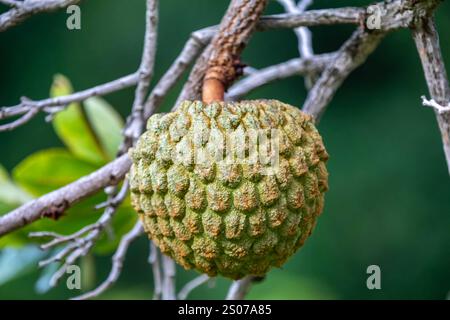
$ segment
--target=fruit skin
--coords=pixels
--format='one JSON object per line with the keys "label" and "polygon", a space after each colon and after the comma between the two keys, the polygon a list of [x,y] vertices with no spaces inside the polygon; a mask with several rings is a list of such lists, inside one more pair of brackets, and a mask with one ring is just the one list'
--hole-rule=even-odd
{"label": "fruit skin", "polygon": [[[194,268],[211,276],[221,275],[236,280],[247,275],[263,275],[273,266],[280,267],[305,241],[312,231],[324,204],[324,193],[328,188],[328,175],[325,163],[328,158],[323,142],[310,117],[294,107],[275,100],[255,100],[238,102],[222,102],[205,105],[198,101],[183,101],[176,111],[164,115],[156,114],[149,119],[146,130],[130,153],[133,163],[129,176],[132,205],[138,213],[146,232],[163,253],[171,257],[186,269]],[[236,137],[238,142],[247,141],[242,137],[252,129],[278,129],[279,141],[279,167],[275,173],[264,174],[260,165],[235,160],[226,162],[198,161],[201,157],[194,158],[193,154],[211,154],[222,148],[233,153],[238,147],[232,144],[227,145],[219,138]]]}

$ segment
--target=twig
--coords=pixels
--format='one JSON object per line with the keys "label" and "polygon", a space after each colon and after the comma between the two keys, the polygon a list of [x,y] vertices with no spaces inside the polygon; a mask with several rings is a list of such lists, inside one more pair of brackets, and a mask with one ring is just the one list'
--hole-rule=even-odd
{"label": "twig", "polygon": [[433,20],[431,16],[431,11],[426,18],[418,19],[413,32],[413,36],[421,61],[430,96],[437,105],[442,106],[441,108],[435,108],[436,115],[442,138],[443,147],[448,168],[450,175],[450,113],[446,109],[450,104],[450,90],[449,83],[439,42],[439,37]]}
{"label": "twig", "polygon": [[[298,49],[300,57],[306,59],[313,57],[314,53],[312,45],[312,34],[310,30],[306,27],[300,27],[293,29],[296,35],[298,40]],[[294,0],[278,0],[279,3],[284,7],[286,12],[295,14],[304,12],[313,2],[313,0],[300,0],[296,6]],[[317,72],[305,75],[305,85],[307,89],[310,89],[316,80],[318,76]]]}
{"label": "twig", "polygon": [[32,119],[39,111],[38,109],[32,109],[28,111],[22,116],[16,120],[12,122],[2,125],[0,125],[0,132],[5,131],[10,131],[26,123]]}
{"label": "twig", "polygon": [[53,238],[51,241],[45,244],[41,245],[41,249],[47,250],[63,243],[72,242],[78,243],[83,242],[82,236],[87,233],[96,230],[101,231],[111,220],[115,211],[110,210],[118,207],[126,197],[128,190],[128,181],[125,180],[123,185],[119,192],[110,200],[105,203],[106,208],[104,213],[96,223],[88,225],[84,227],[78,231],[70,235],[66,236],[51,232],[34,232],[29,234],[30,237],[36,238],[40,238],[49,237]]}
{"label": "twig", "polygon": [[176,300],[176,285],[175,281],[176,271],[176,267],[175,262],[166,255],[162,255],[163,275],[162,292],[162,296],[163,300]]}
{"label": "twig", "polygon": [[253,281],[253,277],[252,276],[248,276],[240,280],[234,281],[230,287],[226,297],[226,300],[240,300],[244,299],[244,298],[250,289],[251,286]]}
{"label": "twig", "polygon": [[119,192],[109,201],[104,212],[96,223],[86,226],[73,234],[72,235],[64,236],[47,232],[39,232],[31,233],[29,237],[54,237],[51,241],[41,246],[44,251],[64,243],[68,243],[66,247],[55,255],[39,263],[40,267],[56,262],[64,262],[60,268],[55,273],[52,277],[50,283],[52,287],[56,286],[61,277],[65,274],[68,267],[77,261],[76,260],[88,254],[91,249],[100,236],[103,230],[107,228],[121,203],[123,202],[126,197],[128,190],[128,181],[125,180],[123,185]]}
{"label": "twig", "polygon": [[154,292],[153,299],[156,300],[160,300],[162,297],[162,291],[163,293],[162,285],[163,281],[162,276],[160,258],[160,252],[159,250],[154,243],[150,239],[149,244],[149,256],[148,261],[152,268],[154,283]]}
{"label": "twig", "polygon": [[359,28],[345,44],[341,47],[333,61],[328,65],[309,93],[303,107],[303,111],[313,116],[318,122],[325,109],[334,96],[336,91],[351,72],[365,61],[368,56],[377,46],[384,34],[380,32],[375,32],[369,33]]}
{"label": "twig", "polygon": [[258,24],[258,30],[263,30],[281,28],[296,28],[302,26],[334,25],[339,24],[359,24],[365,12],[365,8],[351,7],[344,7],[342,8],[311,10],[294,14],[290,13],[273,15],[267,16],[263,16]]}
{"label": "twig", "polygon": [[[298,39],[298,48],[300,57],[305,58],[309,58],[314,55],[312,47],[311,37],[311,33],[307,27],[300,27],[293,29]],[[312,4],[313,0],[304,0],[300,1],[298,5],[295,4],[294,0],[277,0],[284,8],[286,12],[294,14],[301,13],[306,10],[306,8]]]}
{"label": "twig", "polygon": [[226,95],[226,100],[237,100],[239,99],[253,90],[274,81],[297,75],[302,75],[323,70],[327,64],[331,62],[335,55],[336,54],[324,54],[320,55],[317,55],[310,59],[295,58],[278,64],[254,71],[252,74],[237,82],[229,89]]}
{"label": "twig", "polygon": [[35,14],[44,12],[48,12],[64,8],[70,5],[75,4],[79,2],[79,0],[38,0],[40,1],[32,0],[22,0],[19,5],[18,0],[14,5],[14,1],[6,1],[14,6],[10,10],[0,15],[0,32],[4,31],[11,27],[15,26],[31,16]]}
{"label": "twig", "polygon": [[138,221],[134,226],[128,233],[123,236],[114,255],[112,259],[112,267],[107,279],[95,289],[91,291],[72,299],[77,300],[83,300],[92,298],[96,297],[105,291],[113,285],[118,279],[121,273],[126,254],[131,243],[141,235],[145,232],[140,221]]}
{"label": "twig", "polygon": [[0,217],[0,237],[12,231],[27,225],[43,217],[50,217],[56,219],[60,217],[66,209],[83,199],[95,193],[99,190],[107,186],[119,183],[128,171],[131,165],[131,161],[128,155],[123,155],[96,171],[70,184],[31,201],[12,211],[5,215]]}
{"label": "twig", "polygon": [[450,112],[450,103],[446,104],[448,105],[443,106],[437,103],[434,99],[428,100],[425,96],[421,96],[422,101],[422,105],[434,108],[436,112],[440,115]]}
{"label": "twig", "polygon": [[203,274],[199,276],[190,281],[182,288],[178,294],[178,299],[181,300],[185,300],[192,291],[198,287],[206,283],[211,279],[208,275],[204,274]]}
{"label": "twig", "polygon": [[[137,84],[139,77],[139,73],[134,73],[103,84],[81,91],[69,95],[46,99],[37,101],[33,101],[27,98],[22,98],[22,102],[16,106],[6,107],[2,107],[0,110],[0,119],[26,114],[32,113],[32,116],[24,122],[24,123],[31,119],[37,112],[49,107],[62,106],[66,106],[71,103],[85,100],[90,97],[95,96],[101,96],[124,89]],[[11,126],[11,123],[6,125],[0,126],[0,131],[4,131],[10,129],[6,126]]]}
{"label": "twig", "polygon": [[159,0],[147,0],[146,21],[146,28],[143,53],[139,70],[139,81],[135,93],[135,97],[131,113],[127,121],[127,125],[124,131],[124,142],[120,153],[125,153],[131,145],[133,145],[141,134],[144,126],[143,111],[145,99],[147,95],[151,79],[153,75],[155,59],[157,35],[158,11]]}

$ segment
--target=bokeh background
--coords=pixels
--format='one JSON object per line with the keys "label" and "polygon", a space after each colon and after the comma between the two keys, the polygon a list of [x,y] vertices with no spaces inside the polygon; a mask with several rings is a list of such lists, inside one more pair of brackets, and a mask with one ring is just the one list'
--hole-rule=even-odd
{"label": "bokeh background", "polygon": [[[420,96],[427,92],[421,67],[409,30],[401,30],[389,35],[363,66],[356,70],[344,84],[330,105],[319,126],[329,153],[330,190],[326,197],[326,206],[315,231],[304,247],[281,269],[271,271],[263,283],[255,285],[248,298],[260,299],[446,299],[450,290],[450,181],[441,145],[441,139],[433,112],[420,104]],[[81,2],[82,30],[68,31],[65,26],[67,16],[64,11],[36,16],[0,35],[0,106],[16,105],[22,95],[36,99],[47,98],[54,74],[61,73],[67,76],[78,91],[135,71],[140,61],[144,28],[145,1],[98,0]],[[0,299],[64,299],[81,293],[68,290],[64,284],[50,291],[47,285],[49,270],[38,269],[35,264],[43,255],[32,242],[14,236],[0,241]],[[226,0],[163,0],[160,5],[160,18],[155,80],[159,78],[177,55],[193,30],[218,23],[228,4]],[[53,127],[40,115],[28,124],[12,132],[0,133],[0,164],[14,176],[14,168],[33,153],[50,148],[65,148]],[[101,298],[151,299],[153,286],[151,270],[147,263],[148,241],[142,238],[130,248],[120,281]],[[296,38],[291,30],[278,30],[255,34],[243,56],[244,61],[255,68],[260,68],[298,56]],[[302,78],[295,77],[262,87],[248,97],[274,98],[299,106],[306,96]],[[106,246],[81,261],[84,290],[92,288],[107,276],[110,266],[111,247]],[[315,53],[335,51],[352,32],[353,26],[312,27]],[[450,66],[450,3],[444,2],[437,11],[436,17],[445,63]],[[75,209],[75,217],[66,217],[40,226],[77,224],[77,214],[93,221],[98,215],[91,207],[102,198],[100,194],[96,200],[86,201]],[[132,88],[104,97],[124,118],[129,112],[134,93]],[[203,286],[192,293],[191,298],[223,298],[231,281],[218,278],[213,287]],[[381,290],[368,290],[366,286],[366,268],[373,263],[381,267]],[[354,5],[368,5],[369,1],[336,1],[316,0],[313,8]],[[177,282],[179,288],[197,273],[179,268]],[[180,84],[165,101],[162,111],[170,110],[180,88]],[[279,13],[283,9],[272,0],[266,13]],[[115,222],[129,228],[132,216],[124,214],[124,218]],[[19,182],[32,196],[43,192],[30,190],[26,183]],[[49,178],[58,172],[49,170]]]}

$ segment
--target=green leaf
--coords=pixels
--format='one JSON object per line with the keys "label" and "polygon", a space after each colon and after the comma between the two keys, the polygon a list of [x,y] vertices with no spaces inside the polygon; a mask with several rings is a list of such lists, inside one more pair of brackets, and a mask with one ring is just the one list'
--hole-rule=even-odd
{"label": "green leaf", "polygon": [[[72,103],[64,110],[56,114],[53,123],[54,129],[59,137],[70,150],[75,155],[79,158],[94,164],[101,164],[105,162],[106,156],[101,147],[94,133],[80,104],[78,103]],[[51,97],[61,96],[71,94],[73,91],[70,81],[62,75],[55,75],[53,83],[50,92]]]}
{"label": "green leaf", "polygon": [[4,167],[0,165],[0,215],[3,213],[8,211],[32,199],[31,195],[30,195],[14,183],[11,180],[8,173]]}
{"label": "green leaf", "polygon": [[93,97],[88,99],[84,102],[85,110],[90,123],[103,149],[108,155],[109,159],[113,159],[116,155],[120,144],[122,141],[122,134],[123,122],[121,117],[113,107],[104,99],[97,97]]}
{"label": "green leaf", "polygon": [[13,169],[13,177],[16,182],[26,190],[37,196],[44,194],[66,185],[96,170],[97,166],[92,165],[79,159],[64,149],[49,149],[37,152],[26,158]]}
{"label": "green leaf", "polygon": [[42,259],[45,253],[41,251],[38,247],[34,246],[27,246],[20,249],[10,248],[3,249],[0,253],[0,286],[14,279],[23,275],[32,270],[36,265],[38,261]]}

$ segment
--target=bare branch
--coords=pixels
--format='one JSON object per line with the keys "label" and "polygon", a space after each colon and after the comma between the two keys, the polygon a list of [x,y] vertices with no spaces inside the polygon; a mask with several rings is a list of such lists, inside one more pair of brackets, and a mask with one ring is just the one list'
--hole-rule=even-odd
{"label": "bare branch", "polygon": [[433,100],[440,108],[435,108],[435,112],[441,133],[444,151],[450,175],[450,111],[447,109],[450,104],[450,90],[449,83],[439,42],[439,37],[433,20],[430,16],[417,20],[417,24],[413,30],[413,37],[421,60],[430,96]]}
{"label": "bare branch", "polygon": [[231,100],[239,100],[239,99],[253,90],[274,81],[297,75],[304,75],[316,71],[321,71],[329,63],[333,60],[335,54],[321,54],[323,55],[318,55],[311,59],[307,59],[295,58],[282,63],[264,68],[253,72],[252,74],[237,82],[227,92],[226,99]]}
{"label": "bare branch", "polygon": [[[296,35],[298,40],[298,49],[300,57],[305,59],[313,57],[314,53],[312,43],[312,34],[310,30],[306,27],[300,27],[293,29]],[[294,0],[277,0],[284,8],[286,12],[295,14],[304,12],[313,2],[313,0],[300,0],[296,6]],[[306,75],[305,76],[305,85],[307,89],[310,89],[317,79],[318,77],[317,71]]]}
{"label": "bare branch", "polygon": [[163,272],[162,295],[163,300],[176,300],[176,288],[175,284],[176,268],[175,262],[172,259],[165,255],[162,255]]}
{"label": "bare branch", "polygon": [[141,235],[145,232],[140,221],[138,221],[132,229],[128,233],[123,236],[115,253],[112,259],[112,267],[110,273],[108,277],[102,284],[92,291],[86,293],[73,299],[75,300],[83,300],[92,298],[96,297],[111,287],[118,279],[121,273],[126,254],[131,243]]}
{"label": "bare branch", "polygon": [[208,103],[215,101],[223,101],[225,91],[233,82],[238,77],[242,74],[242,65],[240,61],[240,54],[245,47],[252,34],[261,15],[267,4],[267,0],[232,0],[229,7],[220,24],[218,32],[214,37],[210,45],[212,50],[207,62],[207,67],[204,75],[202,89],[202,100]]}
{"label": "bare branch", "polygon": [[2,125],[0,125],[0,132],[5,131],[10,131],[15,129],[18,127],[23,125],[32,119],[39,111],[39,109],[34,108],[36,109],[31,109],[28,111],[22,116],[16,120],[12,122]]}
{"label": "bare branch", "polygon": [[95,193],[106,186],[116,184],[121,181],[131,166],[131,161],[128,155],[123,155],[96,171],[68,185],[29,202],[5,215],[0,217],[0,237],[12,231],[25,226],[43,217],[59,218],[67,208],[85,198]]}
{"label": "bare branch", "polygon": [[329,9],[315,10],[311,10],[299,13],[291,13],[271,15],[262,17],[258,25],[258,30],[263,30],[281,28],[295,28],[303,26],[333,25],[338,24],[360,24],[365,12],[365,8],[351,7],[346,7],[342,8]]}
{"label": "bare branch", "polygon": [[254,279],[254,277],[252,276],[248,276],[240,280],[234,281],[230,287],[226,297],[226,300],[240,300],[244,299],[244,298],[250,289],[251,286]]}
{"label": "bare branch", "polygon": [[146,21],[146,28],[143,52],[139,72],[140,78],[136,89],[134,102],[133,103],[132,111],[127,121],[127,125],[124,131],[125,138],[121,153],[125,153],[128,149],[138,138],[142,132],[144,127],[143,112],[145,98],[147,96],[150,83],[154,70],[155,57],[156,51],[158,12],[158,0],[147,0]]}
{"label": "bare branch", "polygon": [[446,104],[448,105],[443,106],[437,103],[434,99],[428,100],[425,96],[421,96],[422,101],[422,105],[434,108],[437,112],[437,113],[441,115],[446,113],[449,112],[450,112],[450,103]]}
{"label": "bare branch", "polygon": [[206,283],[211,279],[208,275],[204,274],[201,275],[188,282],[180,291],[178,295],[178,299],[181,300],[185,300],[192,291],[198,287]]}
{"label": "bare branch", "polygon": [[4,31],[12,27],[17,25],[34,14],[53,11],[64,8],[70,5],[75,4],[79,2],[79,0],[24,0],[19,3],[19,1],[4,1],[4,3],[7,3],[13,6],[10,10],[0,15],[0,32]]}
{"label": "bare branch", "polygon": [[[22,120],[23,124],[29,120],[40,111],[50,107],[61,106],[66,106],[74,102],[82,101],[94,96],[102,96],[117,91],[136,85],[139,79],[139,73],[134,73],[103,84],[81,91],[69,95],[56,97],[37,101],[33,101],[26,98],[22,98],[22,102],[18,105],[9,107],[2,107],[0,110],[0,119],[16,116],[23,114],[31,114],[26,120]],[[12,126],[17,127],[17,125],[13,125],[14,122],[0,126],[0,131],[10,130]]]}
{"label": "bare branch", "polygon": [[303,107],[303,111],[313,116],[318,121],[333,97],[336,91],[351,72],[365,61],[368,55],[374,51],[384,34],[385,33],[375,32],[370,33],[366,32],[362,29],[358,29],[345,44],[341,48],[332,62],[326,68],[309,93]]}
{"label": "bare branch", "polygon": [[149,252],[150,252],[148,260],[149,263],[152,267],[153,276],[154,280],[154,291],[153,300],[159,300],[162,298],[162,294],[163,290],[162,285],[163,281],[162,276],[160,258],[160,252],[158,248],[156,246],[153,241],[149,240]]}

